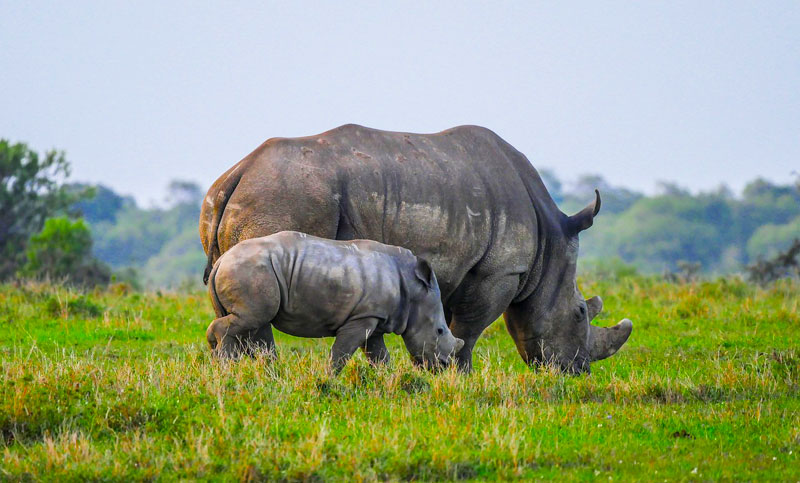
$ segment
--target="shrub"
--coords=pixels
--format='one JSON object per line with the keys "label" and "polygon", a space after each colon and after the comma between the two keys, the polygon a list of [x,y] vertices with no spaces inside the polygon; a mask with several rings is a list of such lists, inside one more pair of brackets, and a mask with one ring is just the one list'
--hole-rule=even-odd
{"label": "shrub", "polygon": [[98,317],[102,315],[104,311],[103,307],[92,300],[85,295],[80,295],[76,297],[66,297],[62,299],[54,296],[50,296],[45,303],[46,310],[48,314],[54,317],[67,317],[71,315],[76,316],[93,317]]}
{"label": "shrub", "polygon": [[65,217],[59,217],[46,220],[43,230],[31,237],[26,254],[27,260],[20,273],[24,276],[35,278],[66,279],[77,285],[91,286],[107,284],[111,277],[110,269],[91,255],[92,238],[89,229],[82,219],[72,221]]}
{"label": "shrub", "polygon": [[761,259],[752,264],[747,267],[748,275],[750,280],[762,285],[772,282],[781,278],[794,277],[800,277],[800,238],[798,238],[784,251],[779,253],[771,259],[765,260]]}

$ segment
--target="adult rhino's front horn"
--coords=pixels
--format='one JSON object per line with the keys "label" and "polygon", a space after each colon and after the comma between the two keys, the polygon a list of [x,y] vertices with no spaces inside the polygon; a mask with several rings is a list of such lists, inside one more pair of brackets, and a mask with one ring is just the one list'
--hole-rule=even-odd
{"label": "adult rhino's front horn", "polygon": [[606,328],[598,327],[590,325],[589,348],[591,361],[601,360],[609,357],[616,353],[622,345],[624,345],[631,333],[633,324],[629,319],[625,318],[614,326]]}
{"label": "adult rhino's front horn", "polygon": [[[625,318],[613,327],[605,328],[590,325],[589,345],[590,357],[590,361],[595,361],[604,359],[609,357],[616,353],[625,343],[629,337],[632,331],[632,323],[629,319]],[[588,317],[590,322],[596,315],[602,311],[603,303],[600,297],[596,296],[586,300],[588,311]]]}

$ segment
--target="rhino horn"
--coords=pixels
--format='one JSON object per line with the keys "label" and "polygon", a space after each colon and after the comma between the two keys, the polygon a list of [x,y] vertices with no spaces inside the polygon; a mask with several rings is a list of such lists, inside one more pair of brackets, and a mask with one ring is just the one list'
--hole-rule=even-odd
{"label": "rhino horn", "polygon": [[603,328],[594,326],[590,326],[590,338],[589,342],[590,360],[595,361],[607,358],[615,354],[628,339],[632,331],[632,322],[626,318],[621,321],[613,327]]}
{"label": "rhino horn", "polygon": [[586,206],[585,208],[576,214],[566,218],[564,225],[565,232],[569,235],[576,235],[580,232],[592,226],[594,217],[598,214],[601,206],[601,200],[599,190],[595,189],[596,196],[594,201]]}
{"label": "rhino horn", "polygon": [[587,306],[588,316],[589,321],[593,320],[602,310],[603,306],[603,300],[598,296],[593,296],[585,301]]}

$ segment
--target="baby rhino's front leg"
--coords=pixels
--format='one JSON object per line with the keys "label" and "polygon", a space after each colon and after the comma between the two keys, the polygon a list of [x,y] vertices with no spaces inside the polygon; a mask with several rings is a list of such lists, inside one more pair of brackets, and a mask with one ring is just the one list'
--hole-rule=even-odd
{"label": "baby rhino's front leg", "polygon": [[367,340],[375,331],[378,324],[378,320],[374,318],[363,318],[365,319],[349,320],[336,332],[336,337],[331,350],[331,369],[334,374],[338,374],[354,353],[361,347],[365,346]]}
{"label": "baby rhino's front leg", "polygon": [[390,355],[383,338],[385,334],[381,333],[375,333],[370,335],[362,349],[369,362],[374,365],[385,365],[389,363],[390,359]]}

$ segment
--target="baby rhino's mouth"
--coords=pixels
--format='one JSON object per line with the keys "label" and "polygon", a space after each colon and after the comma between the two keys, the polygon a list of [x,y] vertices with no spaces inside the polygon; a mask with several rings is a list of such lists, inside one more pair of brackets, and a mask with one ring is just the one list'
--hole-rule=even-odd
{"label": "baby rhino's mouth", "polygon": [[448,367],[452,359],[444,355],[437,354],[434,360],[432,361],[425,360],[423,357],[415,356],[411,357],[413,364],[418,367],[423,367],[434,370],[441,369]]}

